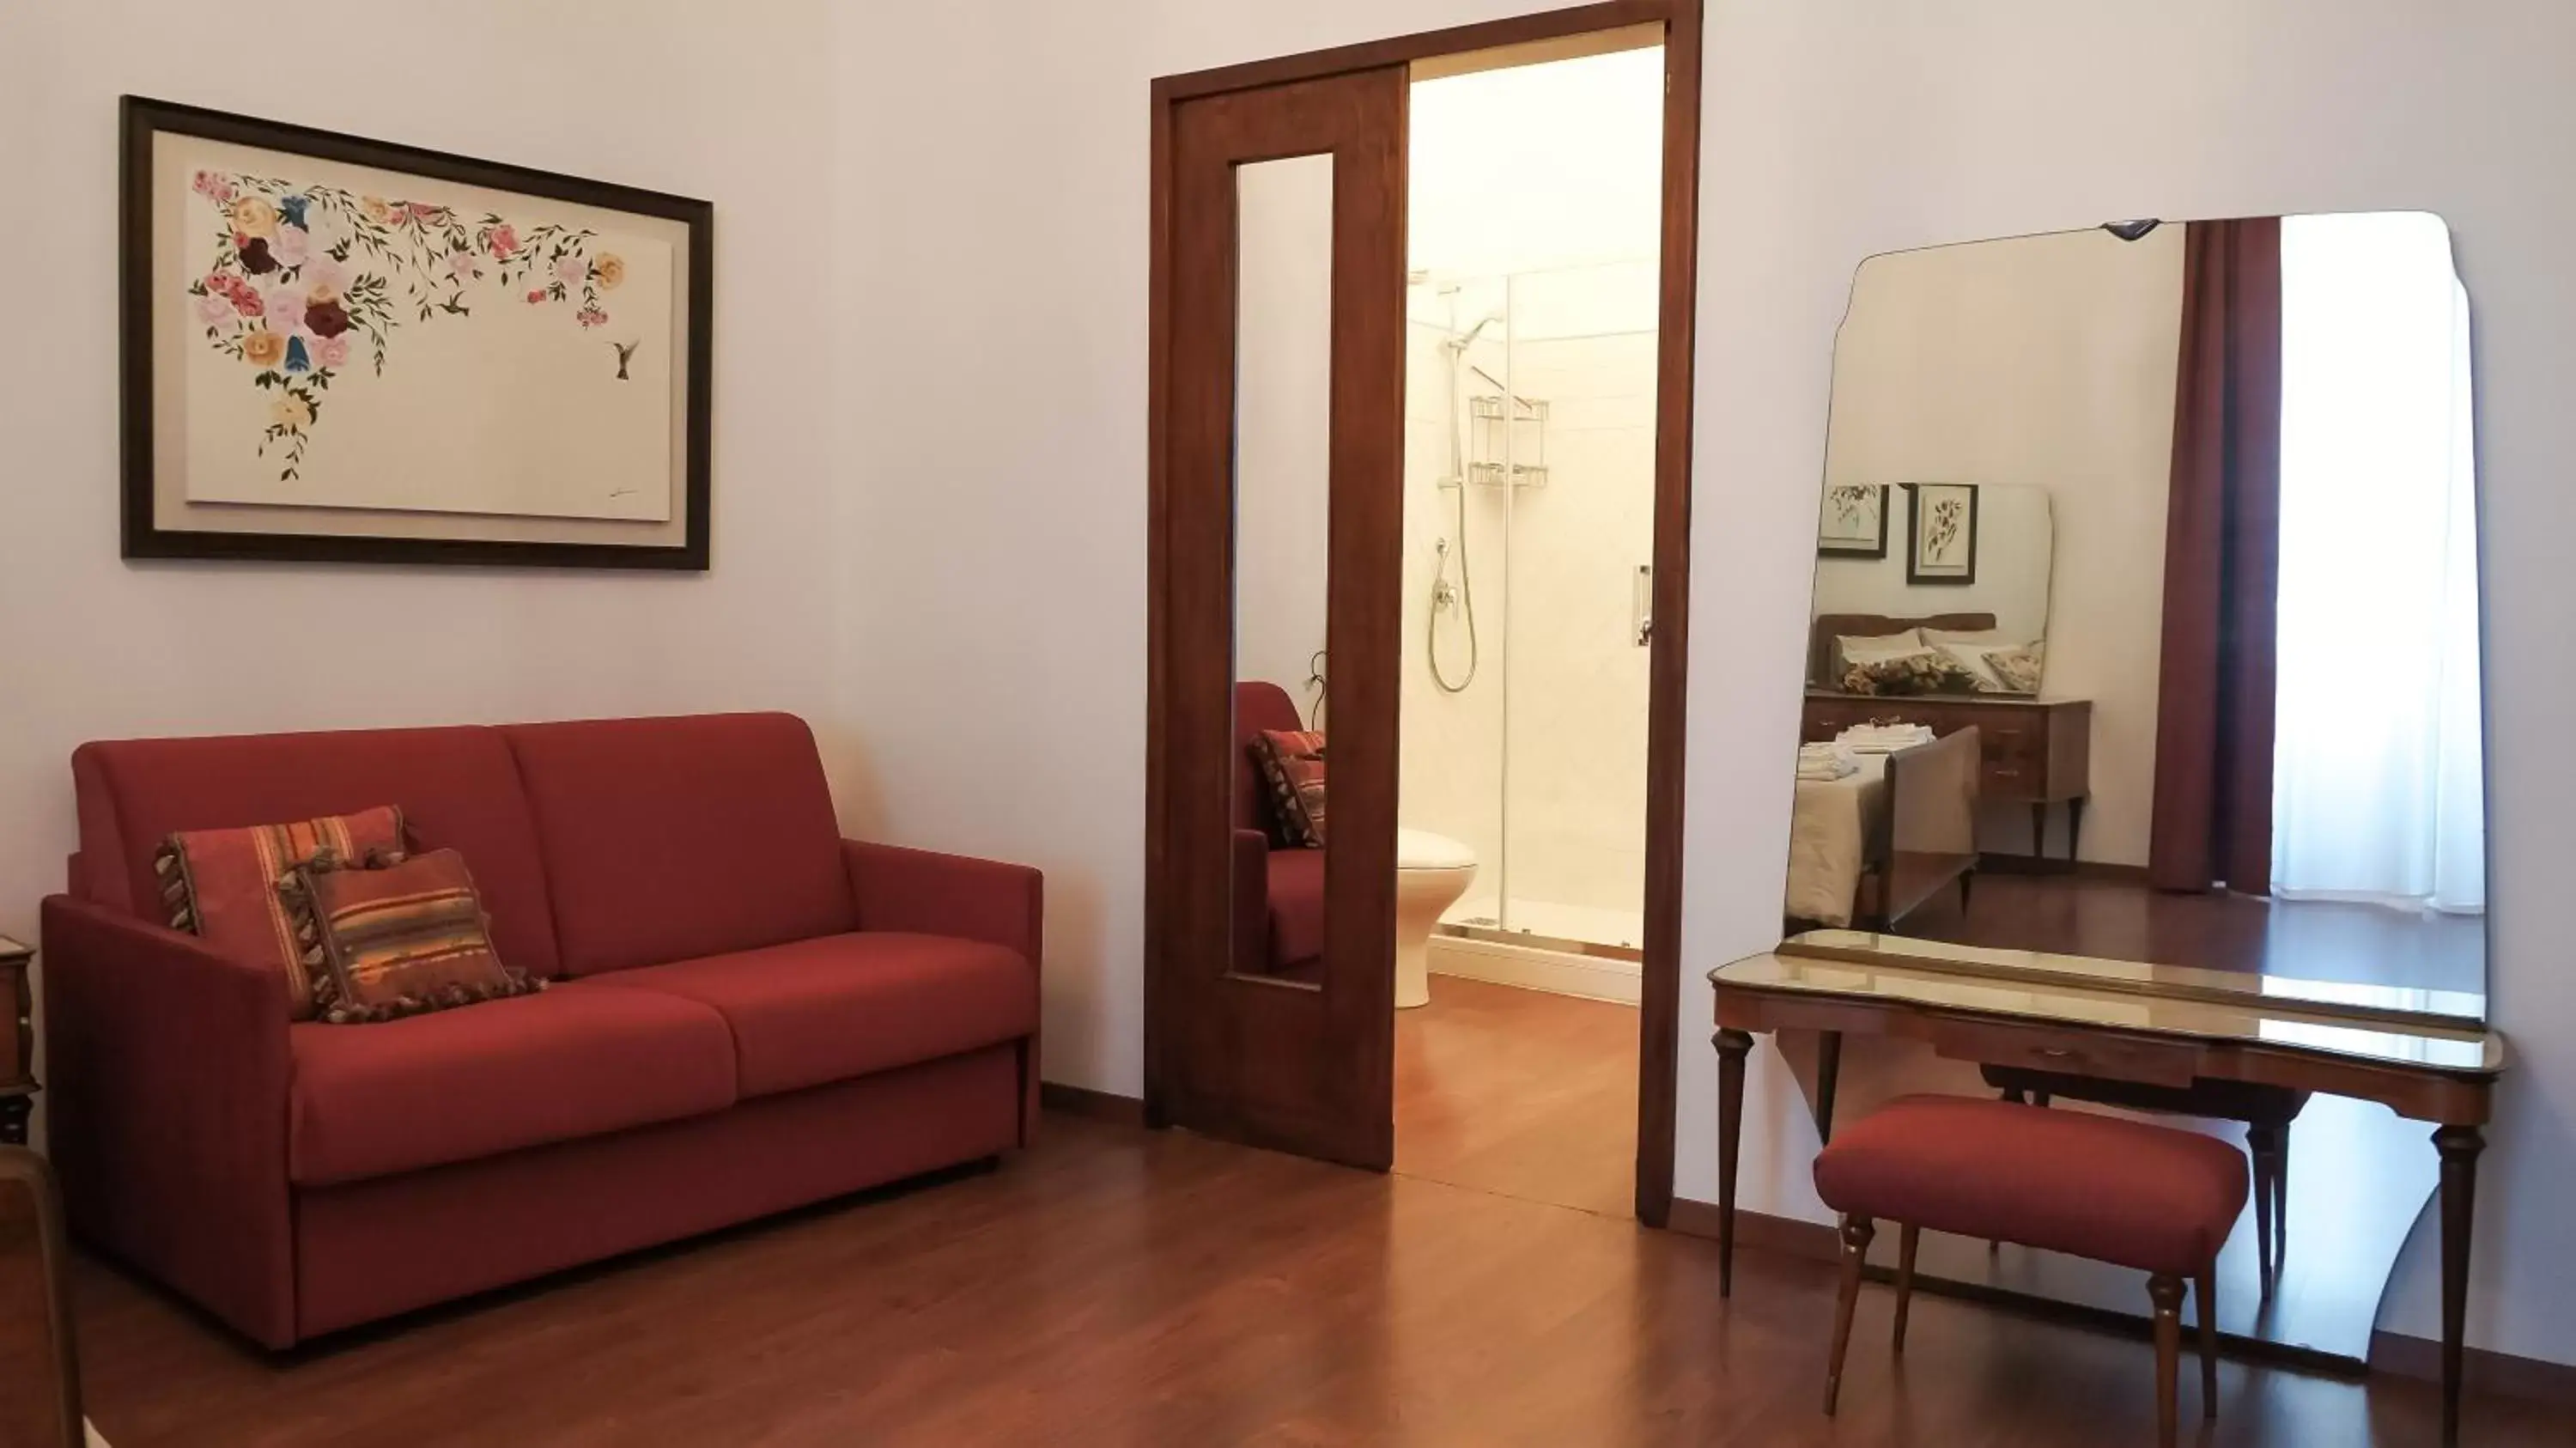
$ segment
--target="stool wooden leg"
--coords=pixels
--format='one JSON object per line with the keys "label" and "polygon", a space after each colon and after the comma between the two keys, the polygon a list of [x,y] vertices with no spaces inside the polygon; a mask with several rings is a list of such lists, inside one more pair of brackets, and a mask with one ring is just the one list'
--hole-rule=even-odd
{"label": "stool wooden leg", "polygon": [[2214,1260],[2202,1269],[2194,1285],[2205,1418],[2214,1420],[2218,1412],[2217,1312],[2215,1298],[2216,1286],[2216,1266]]}
{"label": "stool wooden leg", "polygon": [[1842,1268],[1823,1411],[1829,1416],[1835,1412],[1866,1252],[1874,1234],[1874,1224],[1866,1217],[1847,1216],[1842,1227]]}
{"label": "stool wooden leg", "polygon": [[2158,1273],[2149,1279],[2148,1288],[2154,1309],[2154,1335],[2156,1358],[2159,1448],[2175,1448],[2177,1441],[2177,1406],[2180,1335],[2179,1313],[2185,1285],[2178,1277]]}
{"label": "stool wooden leg", "polygon": [[1900,1356],[1904,1350],[1920,1229],[1916,1224],[1904,1222],[1901,1226],[1899,1260],[1896,1279],[1893,1330],[1893,1351]]}

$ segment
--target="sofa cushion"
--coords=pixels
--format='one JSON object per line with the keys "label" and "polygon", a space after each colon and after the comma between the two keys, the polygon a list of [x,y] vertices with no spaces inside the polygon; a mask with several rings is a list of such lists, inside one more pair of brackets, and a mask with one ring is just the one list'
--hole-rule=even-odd
{"label": "sofa cushion", "polygon": [[1284,849],[1271,852],[1268,862],[1269,942],[1273,969],[1286,967],[1321,955],[1325,947],[1325,851],[1320,849]]}
{"label": "sofa cushion", "polygon": [[372,1178],[724,1109],[735,1101],[732,1038],[724,1020],[706,1007],[672,994],[591,989],[574,982],[529,995],[361,1027],[308,1023],[289,1027],[293,1069],[289,1116],[289,1176],[307,1186]]}
{"label": "sofa cushion", "polygon": [[480,726],[93,742],[73,754],[81,859],[75,884],[93,900],[159,921],[153,855],[168,835],[183,830],[232,827],[346,814],[385,803],[400,807],[416,849],[456,848],[469,864],[490,915],[495,946],[510,965],[534,975],[557,974],[555,931],[534,825],[508,743],[498,731]]}
{"label": "sofa cushion", "polygon": [[742,951],[855,929],[855,908],[842,860],[838,827],[815,743],[803,720],[782,713],[514,725],[505,730],[534,811],[566,972],[578,975]]}
{"label": "sofa cushion", "polygon": [[289,902],[302,901],[331,984],[321,1019],[333,1024],[368,1024],[532,993],[546,983],[508,968],[494,953],[473,881],[457,851],[438,850],[359,868],[302,867],[279,891]]}
{"label": "sofa cushion", "polygon": [[311,1019],[332,989],[327,969],[308,957],[315,927],[308,900],[290,886],[295,871],[321,862],[349,862],[408,849],[401,812],[390,805],[311,820],[220,829],[182,830],[171,835],[155,856],[168,926],[197,935],[228,956],[273,967],[286,977],[290,1019]]}
{"label": "sofa cushion", "polygon": [[732,1028],[741,1097],[748,1098],[862,1076],[1030,1035],[1038,1024],[1038,975],[1029,961],[1003,947],[949,937],[869,931],[812,939],[752,951],[609,973],[584,982],[585,988],[668,996],[712,1008]]}

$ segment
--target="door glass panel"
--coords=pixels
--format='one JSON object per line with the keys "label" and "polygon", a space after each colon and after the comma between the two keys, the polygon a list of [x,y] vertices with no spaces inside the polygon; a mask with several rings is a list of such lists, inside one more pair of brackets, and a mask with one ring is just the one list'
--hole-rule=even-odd
{"label": "door glass panel", "polygon": [[1237,271],[1234,387],[1234,825],[1230,871],[1233,973],[1312,987],[1320,983],[1324,935],[1323,734],[1328,715],[1326,642],[1329,532],[1334,158],[1328,152],[1237,166]]}

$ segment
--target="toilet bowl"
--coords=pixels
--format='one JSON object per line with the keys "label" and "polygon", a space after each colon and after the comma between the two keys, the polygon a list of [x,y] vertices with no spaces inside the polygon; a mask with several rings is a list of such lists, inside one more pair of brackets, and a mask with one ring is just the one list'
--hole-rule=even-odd
{"label": "toilet bowl", "polygon": [[1442,913],[1461,898],[1475,878],[1477,863],[1473,850],[1458,841],[1431,832],[1400,828],[1397,833],[1397,875],[1395,913],[1395,1006],[1403,1009],[1428,1004],[1427,945]]}

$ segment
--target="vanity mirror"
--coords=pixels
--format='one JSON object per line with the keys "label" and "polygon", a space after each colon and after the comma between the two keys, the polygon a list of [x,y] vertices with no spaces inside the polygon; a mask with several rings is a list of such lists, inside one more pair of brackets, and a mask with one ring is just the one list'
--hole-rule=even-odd
{"label": "vanity mirror", "polygon": [[1809,634],[1785,932],[1793,944],[1843,953],[1981,947],[2400,989],[2410,1009],[2482,1020],[2485,931],[2475,479],[2466,301],[2439,217],[2397,212],[2161,224],[2130,240],[2105,227],[1872,257],[1860,270],[1837,346]]}

